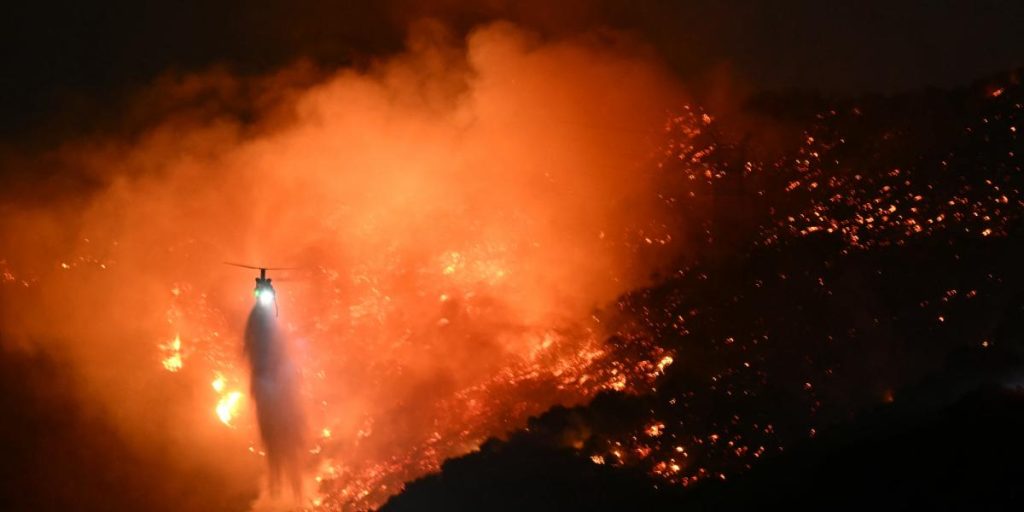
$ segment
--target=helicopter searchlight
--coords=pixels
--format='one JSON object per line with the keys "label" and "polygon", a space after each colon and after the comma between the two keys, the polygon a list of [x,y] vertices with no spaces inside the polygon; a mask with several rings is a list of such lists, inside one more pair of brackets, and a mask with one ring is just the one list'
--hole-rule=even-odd
{"label": "helicopter searchlight", "polygon": [[276,293],[272,284],[272,279],[267,277],[267,270],[290,270],[291,268],[282,267],[274,268],[253,266],[228,262],[224,263],[228,265],[251,269],[260,271],[260,276],[255,278],[256,284],[254,291],[254,296],[256,300],[261,306],[266,307],[274,306],[276,316],[279,312],[276,297]]}

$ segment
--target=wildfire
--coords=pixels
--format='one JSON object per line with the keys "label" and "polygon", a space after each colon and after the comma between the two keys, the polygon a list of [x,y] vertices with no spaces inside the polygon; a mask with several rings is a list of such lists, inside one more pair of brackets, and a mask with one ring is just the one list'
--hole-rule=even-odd
{"label": "wildfire", "polygon": [[234,426],[232,422],[238,415],[242,405],[244,396],[241,392],[236,391],[232,391],[223,395],[218,402],[215,409],[217,415],[222,423],[230,427]]}
{"label": "wildfire", "polygon": [[658,362],[657,367],[658,372],[664,374],[667,368],[674,363],[674,359],[672,356],[666,355]]}
{"label": "wildfire", "polygon": [[211,387],[218,393],[222,393],[225,389],[226,385],[226,380],[222,373],[217,372],[214,379],[211,383]]}
{"label": "wildfire", "polygon": [[[243,438],[246,396],[239,384],[241,323],[252,300],[248,278],[224,277],[210,260],[234,250],[306,265],[308,281],[279,286],[280,322],[298,355],[313,434],[308,448],[318,487],[315,506],[334,511],[375,508],[409,481],[518,427],[552,406],[585,404],[601,391],[652,394],[689,360],[664,340],[689,340],[726,362],[699,380],[707,397],[754,401],[768,381],[759,348],[774,342],[773,331],[734,333],[722,313],[773,283],[805,280],[826,297],[834,285],[832,275],[760,275],[714,307],[688,304],[685,296],[717,277],[687,258],[691,252],[713,261],[725,238],[750,228],[750,244],[764,249],[821,237],[838,241],[846,253],[890,247],[951,231],[991,243],[1005,236],[1021,211],[1020,168],[1012,154],[991,169],[973,167],[971,147],[998,136],[1016,139],[1021,105],[964,126],[965,149],[944,155],[943,160],[871,167],[872,161],[847,162],[850,136],[834,129],[838,120],[864,115],[859,106],[822,112],[788,153],[762,161],[718,136],[719,117],[688,105],[666,123],[664,147],[648,147],[671,93],[643,66],[590,56],[588,50],[526,51],[500,31],[481,31],[472,60],[472,79],[443,101],[423,92],[450,88],[449,77],[419,77],[423,69],[395,64],[376,77],[335,77],[287,106],[295,126],[198,126],[190,139],[171,123],[113,155],[86,153],[82,164],[116,168],[110,191],[95,200],[80,228],[109,234],[72,247],[82,255],[51,255],[45,264],[66,280],[101,269],[115,296],[100,312],[113,311],[90,337],[96,342],[148,318],[147,371],[164,370],[210,395],[194,415],[209,422],[210,406],[231,437]],[[678,420],[696,400],[695,391],[659,401],[629,432],[616,438],[575,443],[596,464],[634,464],[682,486],[742,470],[761,457],[784,449],[771,420],[730,413],[701,429]],[[961,317],[941,309],[975,298],[965,293],[921,299],[934,328],[947,328]],[[814,415],[821,407],[826,371],[792,386]],[[118,307],[138,296],[119,287],[139,281],[154,292],[124,315]],[[3,261],[2,281],[49,285]],[[673,279],[684,291],[652,308],[660,280]],[[627,129],[582,129],[608,124],[593,115],[608,111]],[[645,83],[635,89],[604,79],[628,75]],[[123,178],[152,167],[161,171],[152,180]],[[407,91],[390,83],[408,75],[418,77]],[[944,187],[936,177],[970,168]],[[1000,103],[1015,94],[1008,89],[985,100]],[[754,220],[721,221],[750,212]],[[458,108],[436,115],[451,100]],[[76,305],[92,309],[92,296]],[[408,113],[395,105],[416,104]]]}
{"label": "wildfire", "polygon": [[180,336],[176,335],[174,339],[170,342],[165,344],[161,344],[159,348],[163,351],[166,355],[161,362],[163,367],[170,372],[176,372],[182,369],[183,365],[183,361],[181,351],[181,343]]}

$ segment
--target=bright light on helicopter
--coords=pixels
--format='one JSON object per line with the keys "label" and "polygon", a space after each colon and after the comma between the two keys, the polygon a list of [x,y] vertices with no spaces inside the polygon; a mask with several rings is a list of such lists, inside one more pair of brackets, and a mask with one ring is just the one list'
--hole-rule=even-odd
{"label": "bright light on helicopter", "polygon": [[261,305],[268,306],[273,304],[274,298],[274,292],[270,290],[261,290],[258,295],[258,299]]}

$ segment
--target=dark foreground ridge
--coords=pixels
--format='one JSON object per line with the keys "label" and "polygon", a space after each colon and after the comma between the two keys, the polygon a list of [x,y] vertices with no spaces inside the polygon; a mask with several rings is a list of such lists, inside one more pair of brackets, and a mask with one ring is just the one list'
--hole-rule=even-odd
{"label": "dark foreground ridge", "polygon": [[713,121],[703,132],[678,143],[687,171],[698,161],[709,169],[688,178],[702,187],[694,200],[680,201],[680,214],[704,229],[686,241],[694,255],[651,287],[625,295],[616,306],[634,320],[615,326],[611,345],[627,353],[638,344],[658,345],[675,357],[648,395],[600,395],[588,406],[553,409],[504,441],[491,440],[476,453],[446,463],[438,474],[415,481],[382,508],[388,511],[431,510],[1020,510],[1018,468],[1024,449],[1024,240],[1021,218],[1024,211],[1024,90],[1016,72],[952,92],[928,91],[891,97],[867,97],[838,104],[791,96],[764,97],[749,107],[781,122],[804,126],[802,147],[777,157],[756,157],[756,148],[718,142]]}
{"label": "dark foreground ridge", "polygon": [[[619,470],[591,463],[570,450],[549,445],[546,437],[521,432],[506,442],[491,441],[478,452],[446,463],[441,473],[415,481],[383,507],[382,511],[462,510],[798,510],[1019,510],[1022,495],[1017,462],[1024,456],[1024,395],[998,388],[984,388],[968,394],[949,407],[894,421],[893,412],[872,415],[769,461],[745,475],[727,482],[710,481],[688,489],[670,487],[630,470]],[[537,422],[557,422],[567,411],[551,411]]]}

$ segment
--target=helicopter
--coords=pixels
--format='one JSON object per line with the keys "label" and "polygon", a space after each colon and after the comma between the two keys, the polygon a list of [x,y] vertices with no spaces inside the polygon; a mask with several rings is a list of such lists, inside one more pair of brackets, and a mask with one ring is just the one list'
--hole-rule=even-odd
{"label": "helicopter", "polygon": [[229,262],[223,262],[228,265],[260,271],[259,277],[255,278],[256,284],[254,291],[254,295],[259,304],[265,307],[268,307],[273,304],[275,309],[275,316],[278,316],[279,311],[276,299],[276,293],[272,284],[272,279],[267,277],[267,270],[289,270],[292,268],[284,267],[261,267]]}

